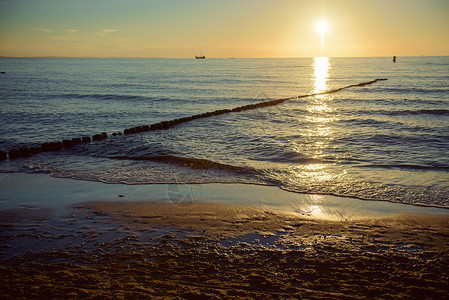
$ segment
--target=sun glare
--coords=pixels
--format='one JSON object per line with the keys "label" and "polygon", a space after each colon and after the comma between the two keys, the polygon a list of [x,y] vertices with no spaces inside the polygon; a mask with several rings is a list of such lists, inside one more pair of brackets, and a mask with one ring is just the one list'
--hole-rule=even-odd
{"label": "sun glare", "polygon": [[328,21],[323,20],[319,21],[316,25],[316,27],[317,31],[321,34],[319,35],[323,35],[328,31],[329,27],[329,26],[327,22]]}
{"label": "sun glare", "polygon": [[321,47],[324,48],[324,42],[325,38],[324,38],[326,33],[329,29],[329,26],[326,20],[320,20],[316,25],[316,29],[319,33],[320,35],[320,39]]}

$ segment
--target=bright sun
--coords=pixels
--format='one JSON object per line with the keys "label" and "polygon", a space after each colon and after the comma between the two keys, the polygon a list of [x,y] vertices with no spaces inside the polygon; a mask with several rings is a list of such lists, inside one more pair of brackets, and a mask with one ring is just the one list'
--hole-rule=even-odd
{"label": "bright sun", "polygon": [[324,20],[319,21],[316,25],[316,27],[317,31],[321,34],[319,35],[323,35],[328,31],[329,27],[328,23]]}

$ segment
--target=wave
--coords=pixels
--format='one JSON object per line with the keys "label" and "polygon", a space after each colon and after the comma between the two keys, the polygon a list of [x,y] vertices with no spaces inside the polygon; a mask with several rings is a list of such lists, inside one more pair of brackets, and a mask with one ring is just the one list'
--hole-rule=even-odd
{"label": "wave", "polygon": [[389,121],[382,121],[371,119],[358,119],[352,118],[354,119],[342,120],[338,120],[337,122],[345,124],[355,125],[362,126],[384,126],[387,124],[392,123]]}
{"label": "wave", "polygon": [[388,165],[382,164],[372,164],[368,165],[363,165],[359,167],[370,168],[395,169],[413,170],[434,171],[440,171],[449,170],[449,166],[443,165],[426,165],[406,164],[392,164]]}
{"label": "wave", "polygon": [[250,175],[258,174],[258,171],[252,168],[248,167],[244,167],[236,166],[220,163],[205,159],[184,157],[177,156],[171,155],[165,155],[161,156],[112,156],[108,158],[115,159],[129,160],[144,161],[151,161],[171,164],[201,170],[208,170],[212,169],[217,170],[228,171],[241,174]]}
{"label": "wave", "polygon": [[169,100],[166,98],[162,97],[152,97],[137,95],[128,95],[106,94],[64,94],[62,95],[55,95],[53,96],[58,97],[80,99],[86,99],[105,100],[109,100],[130,101],[154,100]]}
{"label": "wave", "polygon": [[[399,116],[418,116],[422,115],[441,116],[449,116],[449,110],[447,109],[420,109],[414,110],[407,109],[403,110],[365,110],[351,111],[351,114],[376,115]],[[358,120],[361,121],[365,121],[363,120]],[[356,120],[358,119],[354,119],[352,120]]]}
{"label": "wave", "polygon": [[[383,98],[378,94],[376,94],[375,97],[360,97],[356,99],[349,97],[342,97],[334,98],[332,102],[344,105],[351,105],[351,107],[354,103],[361,104],[365,104],[367,107],[371,105],[383,105],[394,108],[395,107],[412,107],[410,106],[419,107],[427,107],[431,106],[436,107],[446,107],[448,102],[444,100],[430,99],[427,97],[422,97],[421,99],[393,98],[389,97]],[[381,111],[389,111],[387,110],[378,110]]]}
{"label": "wave", "polygon": [[425,115],[444,116],[449,116],[449,110],[447,109],[423,109],[419,110],[409,110],[395,111],[385,112],[386,114],[395,116],[396,115]]}
{"label": "wave", "polygon": [[445,145],[449,140],[449,136],[435,135],[428,135],[430,134],[422,135],[414,135],[416,134],[409,135],[387,134],[374,134],[370,135],[366,135],[364,140],[366,142],[382,143],[385,145],[389,145],[389,143],[394,144],[399,144],[403,145],[408,144],[412,145],[414,144],[419,145],[426,142],[429,146],[431,142],[432,143]]}
{"label": "wave", "polygon": [[447,94],[449,91],[449,89],[445,88],[427,88],[405,87],[383,87],[381,88],[373,88],[365,90],[364,92],[377,93],[381,92],[382,93],[390,93],[409,94]]}

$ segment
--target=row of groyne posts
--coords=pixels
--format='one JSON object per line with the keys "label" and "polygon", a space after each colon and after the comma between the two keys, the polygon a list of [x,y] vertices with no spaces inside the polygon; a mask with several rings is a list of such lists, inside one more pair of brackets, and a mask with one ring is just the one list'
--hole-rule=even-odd
{"label": "row of groyne posts", "polygon": [[[129,128],[124,130],[123,134],[126,135],[152,131],[159,130],[166,130],[177,125],[195,120],[229,113],[238,112],[264,107],[277,105],[289,100],[303,98],[313,96],[335,93],[351,87],[363,86],[387,79],[382,78],[371,81],[352,85],[319,93],[314,93],[286,98],[262,102],[241,106],[231,109],[222,109],[195,115],[158,123],[150,125],[146,125]],[[54,151],[60,151],[66,148],[70,148],[79,144],[100,141],[109,137],[106,132],[101,132],[103,133],[93,135],[92,138],[88,136],[80,137],[58,141],[43,143],[37,146],[25,147],[21,147],[17,149],[12,149],[7,152],[0,150],[0,160],[23,158],[40,153]],[[114,132],[112,136],[122,135],[122,132]]]}

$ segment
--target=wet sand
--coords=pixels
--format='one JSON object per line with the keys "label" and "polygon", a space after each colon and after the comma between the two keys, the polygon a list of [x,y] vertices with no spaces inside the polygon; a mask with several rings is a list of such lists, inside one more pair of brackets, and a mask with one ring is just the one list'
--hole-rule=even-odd
{"label": "wet sand", "polygon": [[[347,207],[351,214],[339,209],[344,218],[335,218],[325,214],[304,213],[304,210],[285,206],[274,207],[260,202],[249,205],[202,200],[193,202],[125,201],[127,194],[113,201],[98,201],[95,197],[85,198],[89,202],[76,201],[64,207],[43,207],[21,204],[16,207],[9,206],[0,211],[0,298],[47,298],[182,299],[295,299],[308,298],[341,299],[377,298],[388,299],[446,299],[449,289],[449,219],[445,210],[438,214],[415,213],[426,210],[414,209],[414,215],[396,210],[390,213],[354,214],[354,209]],[[333,211],[321,205],[320,212]]]}
{"label": "wet sand", "polygon": [[[109,203],[99,202],[80,205],[73,208],[69,217],[58,224],[47,224],[49,219],[42,216],[28,216],[34,225],[20,230],[22,236],[8,236],[8,231],[21,224],[17,215],[2,215],[2,250],[15,239],[40,240],[42,248],[30,250],[3,258],[0,267],[1,297],[52,298],[94,298],[99,297],[122,298],[178,298],[187,299],[258,298],[266,299],[279,298],[416,298],[444,299],[449,289],[449,221],[447,217],[416,215],[401,215],[384,218],[371,218],[354,221],[333,221],[299,216],[269,209],[244,206],[211,204],[175,205],[168,203]],[[66,241],[57,248],[48,250],[45,241],[52,244],[59,240]]]}

